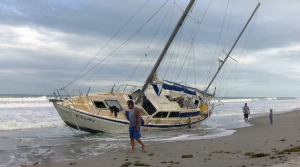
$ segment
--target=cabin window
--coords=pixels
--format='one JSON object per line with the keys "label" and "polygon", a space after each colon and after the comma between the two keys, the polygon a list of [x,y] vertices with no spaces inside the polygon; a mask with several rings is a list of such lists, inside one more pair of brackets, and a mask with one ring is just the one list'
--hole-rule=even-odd
{"label": "cabin window", "polygon": [[143,99],[143,107],[146,112],[150,115],[151,115],[157,111],[156,109],[151,102],[147,99]]}
{"label": "cabin window", "polygon": [[132,92],[132,96],[134,99],[138,99],[137,98],[141,91],[139,88],[138,90],[136,90],[133,94]]}
{"label": "cabin window", "polygon": [[128,98],[132,100],[133,100],[133,97],[130,95],[128,95]]}
{"label": "cabin window", "polygon": [[93,101],[95,108],[100,109],[107,109],[107,108],[104,103],[105,102],[99,101]]}
{"label": "cabin window", "polygon": [[158,112],[157,114],[152,117],[154,118],[166,118],[169,112]]}
{"label": "cabin window", "polygon": [[169,118],[172,117],[179,117],[179,112],[170,112]]}
{"label": "cabin window", "polygon": [[197,107],[199,103],[199,100],[195,99],[194,105],[195,104]]}
{"label": "cabin window", "polygon": [[122,110],[122,108],[118,101],[116,100],[105,100],[105,104],[106,103],[108,107],[116,106],[119,110]]}

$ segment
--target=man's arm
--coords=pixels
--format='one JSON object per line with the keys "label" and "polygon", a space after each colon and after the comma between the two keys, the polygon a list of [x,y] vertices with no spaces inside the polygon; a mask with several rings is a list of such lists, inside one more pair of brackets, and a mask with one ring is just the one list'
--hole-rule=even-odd
{"label": "man's arm", "polygon": [[138,108],[136,106],[135,109],[135,114],[137,118],[137,120],[135,129],[137,132],[140,124],[141,119],[140,121],[140,112]]}

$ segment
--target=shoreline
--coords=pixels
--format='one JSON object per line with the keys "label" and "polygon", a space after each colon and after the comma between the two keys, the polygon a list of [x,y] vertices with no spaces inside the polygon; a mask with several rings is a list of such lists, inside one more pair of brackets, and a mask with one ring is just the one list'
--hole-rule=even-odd
{"label": "shoreline", "polygon": [[[300,151],[287,154],[288,153],[278,155],[276,152],[297,147],[300,147],[300,124],[299,120],[300,116],[300,110],[285,113],[275,114],[273,119],[274,123],[270,126],[268,116],[264,116],[252,118],[248,121],[253,124],[253,126],[231,129],[236,131],[233,135],[225,136],[219,138],[190,141],[179,141],[175,142],[146,145],[146,152],[141,152],[139,147],[136,148],[136,153],[127,153],[127,150],[123,150],[101,154],[91,158],[71,160],[62,162],[52,162],[47,164],[33,165],[42,167],[61,166],[123,166],[130,163],[132,167],[134,163],[139,163],[140,165],[161,166],[179,166],[233,166],[270,166],[279,167],[289,164],[289,166],[296,164],[295,166],[300,166]],[[253,158],[250,156],[258,153],[269,154],[269,156]],[[128,146],[130,144],[128,138]]]}

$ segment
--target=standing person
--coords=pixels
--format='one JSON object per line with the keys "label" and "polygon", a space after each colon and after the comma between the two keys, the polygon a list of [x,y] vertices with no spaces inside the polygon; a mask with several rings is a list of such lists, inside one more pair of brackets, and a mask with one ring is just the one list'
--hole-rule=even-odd
{"label": "standing person", "polygon": [[141,118],[139,109],[138,108],[134,106],[134,104],[132,100],[128,100],[127,103],[128,106],[130,110],[129,115],[130,124],[129,128],[129,132],[131,144],[132,149],[131,149],[130,153],[134,153],[135,151],[135,140],[140,143],[142,147],[142,151],[144,151],[145,147],[145,146],[141,140],[140,139],[141,135],[140,134]]}
{"label": "standing person", "polygon": [[244,108],[243,106],[244,119],[247,124],[248,122],[248,115],[250,114],[250,110],[248,106],[247,107],[247,103],[246,102]]}
{"label": "standing person", "polygon": [[270,121],[270,124],[273,124],[273,116],[272,109],[270,109],[269,117]]}

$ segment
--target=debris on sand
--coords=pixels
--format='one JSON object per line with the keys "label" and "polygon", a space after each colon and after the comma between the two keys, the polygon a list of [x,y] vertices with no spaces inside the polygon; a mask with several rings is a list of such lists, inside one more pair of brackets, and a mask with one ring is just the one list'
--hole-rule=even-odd
{"label": "debris on sand", "polygon": [[266,153],[256,153],[258,154],[251,152],[246,152],[248,153],[244,153],[246,154],[244,155],[251,156],[250,158],[257,158],[261,157],[270,156],[270,154]]}

